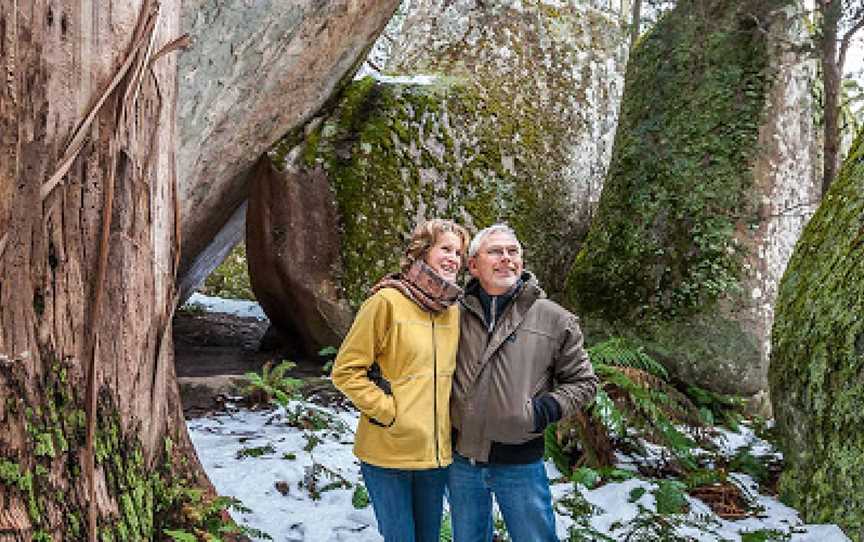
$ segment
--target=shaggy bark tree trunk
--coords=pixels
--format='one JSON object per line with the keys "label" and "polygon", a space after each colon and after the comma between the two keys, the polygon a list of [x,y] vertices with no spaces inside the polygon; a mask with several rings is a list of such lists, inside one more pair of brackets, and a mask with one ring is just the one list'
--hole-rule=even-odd
{"label": "shaggy bark tree trunk", "polygon": [[98,535],[139,541],[154,536],[154,511],[161,508],[155,473],[167,473],[171,463],[184,463],[186,479],[207,483],[183,423],[172,359],[171,322],[178,255],[174,117],[176,61],[168,45],[178,34],[179,0],[72,1],[0,0],[0,53],[4,71],[0,95],[0,243],[0,359],[0,537],[4,540],[95,540]]}
{"label": "shaggy bark tree trunk", "polygon": [[839,125],[840,103],[840,89],[842,74],[842,67],[838,62],[837,56],[838,46],[838,26],[842,11],[841,1],[820,0],[818,5],[823,17],[820,56],[823,75],[824,109],[824,156],[822,190],[822,195],[826,194],[828,189],[835,178],[839,162],[840,142],[841,135]]}

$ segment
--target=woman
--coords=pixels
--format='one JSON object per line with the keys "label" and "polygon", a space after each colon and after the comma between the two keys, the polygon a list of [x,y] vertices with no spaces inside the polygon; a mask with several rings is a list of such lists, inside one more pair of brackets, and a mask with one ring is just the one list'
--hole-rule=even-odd
{"label": "woman", "polygon": [[433,219],[417,226],[402,259],[401,272],[386,276],[372,288],[373,295],[363,303],[337,355],[332,373],[333,383],[362,411],[355,437],[354,453],[361,461],[361,471],[372,502],[380,531],[386,542],[438,542],[447,467],[451,462],[449,402],[459,331],[458,309],[455,303],[462,291],[454,282],[465,258],[468,236],[464,228],[449,220]]}

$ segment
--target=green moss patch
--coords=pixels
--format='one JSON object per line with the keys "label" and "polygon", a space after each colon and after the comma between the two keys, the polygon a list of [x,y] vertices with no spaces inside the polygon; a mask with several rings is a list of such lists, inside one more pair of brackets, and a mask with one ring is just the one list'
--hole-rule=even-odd
{"label": "green moss patch", "polygon": [[418,218],[451,217],[475,229],[505,220],[512,225],[528,247],[531,267],[553,284],[560,284],[561,273],[573,252],[566,240],[570,224],[566,194],[560,183],[547,182],[556,163],[541,153],[549,138],[540,137],[544,127],[479,93],[472,83],[448,81],[432,86],[382,84],[368,78],[348,86],[333,116],[308,134],[301,158],[306,168],[325,168],[331,180],[341,218],[343,271],[341,280],[351,302],[357,306],[368,294],[368,287],[384,274],[397,270],[400,252]]}
{"label": "green moss patch", "polygon": [[599,314],[610,320],[628,319],[635,321],[645,317],[673,318],[704,310],[720,298],[736,292],[741,269],[741,253],[735,241],[735,230],[755,217],[755,203],[748,196],[753,185],[752,165],[769,78],[766,38],[756,23],[772,2],[708,0],[679,2],[634,49],[628,66],[624,99],[614,151],[596,219],[569,275],[569,300],[583,313]]}
{"label": "green moss patch", "polygon": [[814,523],[838,523],[852,539],[864,539],[864,360],[864,199],[864,137],[862,133],[853,146],[839,176],[803,232],[781,282],[772,333],[772,356],[769,376],[779,441],[788,465],[779,484],[783,500],[800,510],[807,522]]}
{"label": "green moss patch", "polygon": [[[771,11],[785,1],[686,0],[664,16],[650,33],[642,38],[631,54],[613,154],[596,217],[568,275],[566,301],[602,335],[623,335],[639,339],[681,379],[698,378],[698,383],[726,392],[752,393],[764,387],[756,341],[734,320],[734,309],[740,302],[744,249],[738,238],[758,221],[753,169],[760,123],[771,81],[766,35],[763,31]],[[747,371],[752,382],[737,389],[720,389],[722,382]]]}

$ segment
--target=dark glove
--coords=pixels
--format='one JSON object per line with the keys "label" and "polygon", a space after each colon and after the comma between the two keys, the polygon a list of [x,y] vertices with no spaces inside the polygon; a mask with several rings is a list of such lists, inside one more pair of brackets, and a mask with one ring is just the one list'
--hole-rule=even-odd
{"label": "dark glove", "polygon": [[374,362],[367,372],[367,377],[380,389],[387,395],[392,395],[392,389],[390,383],[383,375],[380,367],[377,362]]}
{"label": "dark glove", "polygon": [[532,405],[534,417],[534,433],[542,433],[548,425],[561,419],[562,413],[559,403],[549,394],[545,394],[532,400]]}
{"label": "dark glove", "polygon": [[[367,372],[367,377],[380,389],[387,395],[392,395],[392,389],[389,381],[383,377],[380,367],[375,361]],[[383,423],[373,417],[369,417],[369,421],[374,425],[381,427],[390,427],[395,423],[395,419],[388,424]]]}

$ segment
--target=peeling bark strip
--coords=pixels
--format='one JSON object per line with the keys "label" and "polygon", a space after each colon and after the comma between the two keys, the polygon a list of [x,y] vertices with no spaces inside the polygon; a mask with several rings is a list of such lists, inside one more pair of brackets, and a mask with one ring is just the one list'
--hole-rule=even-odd
{"label": "peeling bark strip", "polygon": [[[129,116],[134,114],[135,100],[139,94],[142,73],[149,60],[155,37],[154,31],[160,12],[159,3],[152,0],[145,0],[139,22],[139,31],[133,40],[134,45],[127,58],[108,90],[100,99],[96,107],[84,122],[89,125],[96,113],[125,77],[130,67],[135,64],[120,104],[120,117],[109,146],[109,171],[102,216],[103,223],[99,248],[99,260],[91,322],[92,330],[88,335],[90,342],[84,351],[89,357],[86,394],[87,416],[86,462],[89,495],[88,518],[88,537],[91,542],[97,542],[98,519],[96,493],[95,442],[97,395],[97,355],[96,346],[99,341],[98,333],[109,250],[110,231],[112,222],[118,157],[118,146],[126,147],[129,143],[129,130],[135,128],[126,126]],[[84,140],[80,129],[72,140]],[[142,50],[146,42],[147,50]],[[152,159],[152,154],[148,154],[148,158]]]}
{"label": "peeling bark strip", "polygon": [[88,540],[125,538],[139,540],[154,539],[153,482],[136,478],[136,472],[164,472],[168,442],[175,458],[183,457],[203,485],[207,482],[186,434],[173,370],[170,325],[178,254],[175,149],[176,56],[165,54],[179,47],[179,0],[70,1],[0,0],[0,54],[4,59],[5,77],[0,82],[0,247],[0,261],[0,361],[0,395],[0,461],[5,476],[0,480],[0,531],[18,539]]}

